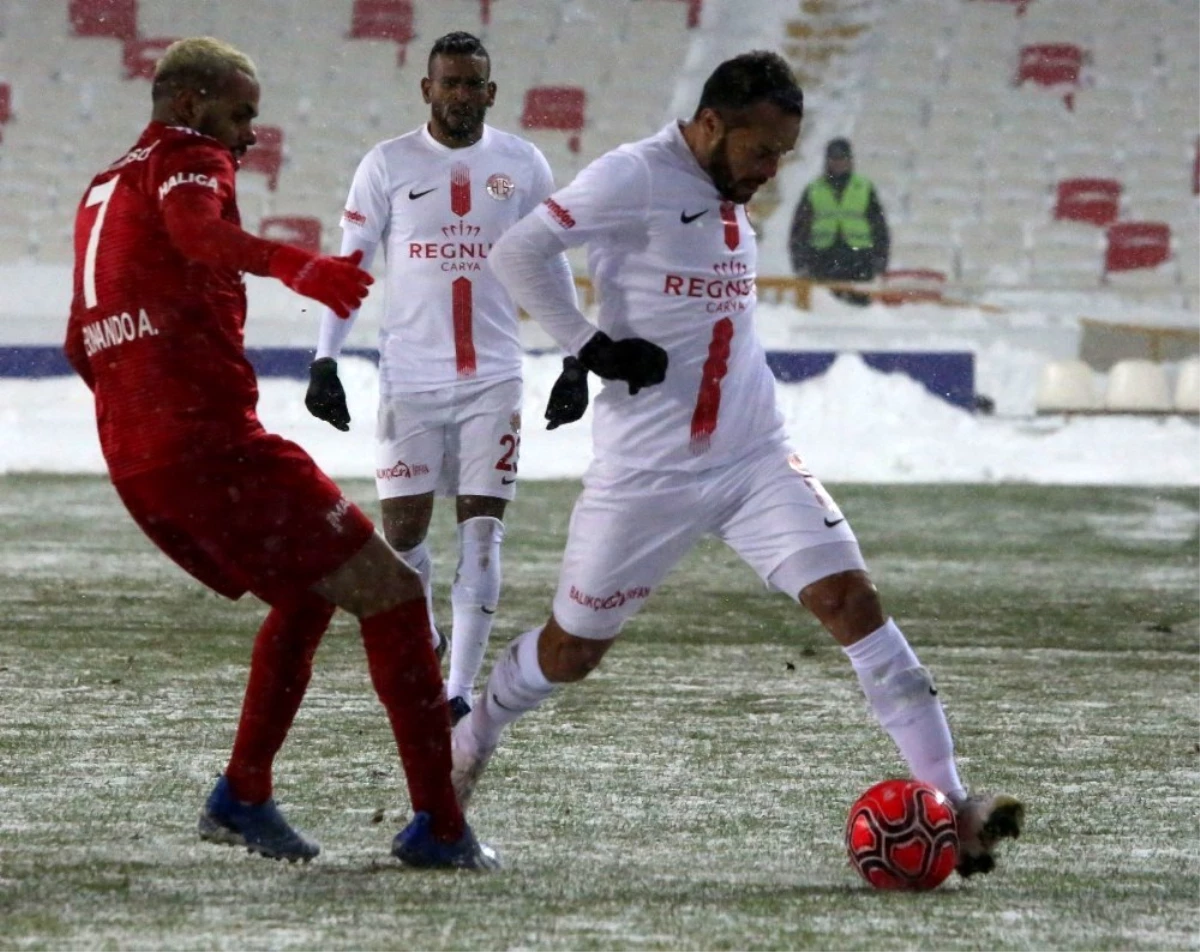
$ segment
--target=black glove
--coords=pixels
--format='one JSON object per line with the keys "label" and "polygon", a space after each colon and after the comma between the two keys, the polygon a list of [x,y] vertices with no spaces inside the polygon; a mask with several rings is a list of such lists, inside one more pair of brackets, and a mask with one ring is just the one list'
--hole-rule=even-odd
{"label": "black glove", "polygon": [[305,405],[312,415],[330,424],[340,431],[348,431],[350,418],[343,386],[338,377],[336,361],[331,358],[322,358],[312,362],[310,366],[310,381],[305,398]]}
{"label": "black glove", "polygon": [[589,396],[586,370],[578,358],[569,356],[563,359],[563,369],[553,386],[546,406],[545,417],[548,422],[547,429],[552,430],[563,424],[571,423],[580,419],[588,408]]}
{"label": "black glove", "polygon": [[668,356],[665,350],[652,342],[639,338],[627,338],[615,341],[602,331],[598,331],[579,352],[579,360],[586,369],[607,380],[621,380],[627,382],[630,395],[634,395],[642,388],[659,384],[664,380],[668,364]]}

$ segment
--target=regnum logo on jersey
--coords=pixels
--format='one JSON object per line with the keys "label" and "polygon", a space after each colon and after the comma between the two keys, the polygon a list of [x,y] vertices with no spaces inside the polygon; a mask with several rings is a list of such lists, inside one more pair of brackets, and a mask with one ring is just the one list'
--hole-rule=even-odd
{"label": "regnum logo on jersey", "polygon": [[667,273],[664,277],[662,292],[666,296],[706,299],[706,313],[723,314],[746,311],[752,306],[756,290],[756,281],[744,262],[715,262],[711,267],[716,277]]}

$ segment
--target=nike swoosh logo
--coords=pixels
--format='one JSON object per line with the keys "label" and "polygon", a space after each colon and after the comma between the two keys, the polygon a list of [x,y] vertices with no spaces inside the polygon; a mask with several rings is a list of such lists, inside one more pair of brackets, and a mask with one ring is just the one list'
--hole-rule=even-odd
{"label": "nike swoosh logo", "polygon": [[501,702],[499,700],[495,692],[492,692],[492,701],[501,709],[513,713],[519,713],[518,711],[505,705]]}
{"label": "nike swoosh logo", "polygon": [[480,606],[480,611],[485,614],[490,615],[494,615],[496,610],[494,609],[489,609],[484,606]]}
{"label": "nike swoosh logo", "polygon": [[512,477],[502,477],[501,480],[502,485],[510,485],[516,481],[516,476]]}
{"label": "nike swoosh logo", "polygon": [[845,517],[839,518],[831,521],[827,516],[824,520],[825,526],[831,528],[845,521]]}
{"label": "nike swoosh logo", "polygon": [[689,224],[706,214],[709,210],[705,209],[700,212],[690,215],[685,212],[687,211],[681,212],[680,220],[684,225]]}
{"label": "nike swoosh logo", "polygon": [[411,200],[417,200],[437,190],[437,186],[420,192],[410,189],[407,197]]}

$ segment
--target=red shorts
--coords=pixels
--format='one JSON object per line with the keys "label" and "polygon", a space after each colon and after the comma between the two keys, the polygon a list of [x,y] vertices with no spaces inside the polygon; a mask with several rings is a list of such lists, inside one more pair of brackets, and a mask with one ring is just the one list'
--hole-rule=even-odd
{"label": "red shorts", "polygon": [[221,595],[235,600],[248,591],[270,603],[310,588],[361,550],[375,530],[371,521],[344,496],[301,447],[276,435],[265,435],[240,446],[198,461],[165,467],[114,482],[118,494],[144,533],[184,570]]}

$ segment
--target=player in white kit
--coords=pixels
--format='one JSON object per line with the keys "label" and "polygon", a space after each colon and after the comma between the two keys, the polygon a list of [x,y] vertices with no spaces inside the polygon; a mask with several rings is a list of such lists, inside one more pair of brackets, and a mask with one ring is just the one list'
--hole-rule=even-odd
{"label": "player in white kit", "polygon": [[[458,562],[451,595],[453,619],[447,692],[453,721],[469,710],[473,683],[481,666],[501,588],[500,552],[506,504],[514,498],[519,458],[522,393],[522,354],[516,306],[489,266],[488,253],[501,234],[543,201],[553,191],[553,175],[542,153],[530,142],[485,125],[484,118],[496,95],[488,54],[476,36],[459,32],[440,37],[432,47],[421,93],[430,107],[430,122],[407,134],[378,144],[360,161],[342,217],[344,255],[361,250],[366,268],[382,244],[386,262],[386,304],[379,332],[380,398],[376,430],[376,480],[385,538],[421,576],[429,600],[433,560],[425,543],[436,493],[457,496]],[[344,431],[351,421],[335,363],[354,322],[325,313],[305,404],[311,413]],[[573,279],[565,256],[558,256],[553,281],[559,294],[574,298]]]}
{"label": "player in white kit", "polygon": [[[768,584],[808,607],[844,648],[876,717],[898,746],[914,776],[943,790],[956,805],[961,839],[959,870],[964,876],[991,870],[996,841],[1019,834],[1024,808],[1010,796],[969,796],[958,775],[950,731],[932,679],[893,620],[885,616],[850,524],[787,441],[775,401],[773,378],[753,326],[757,243],[743,206],[778,170],[780,160],[796,144],[802,116],[802,94],[785,62],[773,53],[752,52],[722,63],[706,82],[694,117],[604,155],[503,237],[493,252],[492,265],[515,299],[588,369],[609,380],[596,402],[593,433],[595,457],[573,512],[552,614],[547,623],[518,637],[496,663],[477,707],[453,730],[454,777],[460,800],[468,800],[506,725],[544,701],[560,684],[580,680],[598,665],[625,622],[639,610],[667,574],[703,535],[726,541]],[[552,285],[550,264],[564,248],[585,244],[600,303],[599,331]],[[646,348],[664,349],[665,380],[646,370]],[[640,360],[613,352],[638,344]]]}

